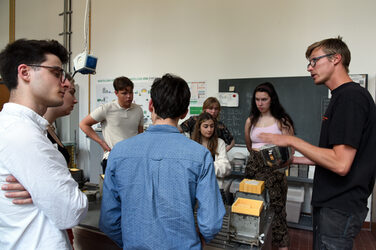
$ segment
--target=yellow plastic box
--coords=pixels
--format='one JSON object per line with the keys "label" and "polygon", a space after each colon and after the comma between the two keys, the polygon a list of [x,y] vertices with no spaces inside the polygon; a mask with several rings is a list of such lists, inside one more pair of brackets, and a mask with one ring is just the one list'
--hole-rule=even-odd
{"label": "yellow plastic box", "polygon": [[242,192],[258,194],[260,194],[263,192],[264,188],[264,181],[255,180],[251,179],[244,179],[240,182],[239,187],[239,191]]}
{"label": "yellow plastic box", "polygon": [[263,201],[250,199],[242,198],[238,198],[234,203],[232,206],[231,210],[233,213],[237,213],[255,216],[257,216],[259,217],[263,207]]}

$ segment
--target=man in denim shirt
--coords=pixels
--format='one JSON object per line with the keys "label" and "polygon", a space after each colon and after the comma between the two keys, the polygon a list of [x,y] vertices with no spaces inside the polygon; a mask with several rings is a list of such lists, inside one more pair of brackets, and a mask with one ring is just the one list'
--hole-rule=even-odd
{"label": "man in denim shirt", "polygon": [[[149,109],[152,114],[153,125],[144,133],[118,143],[112,150],[109,157],[103,189],[103,196],[100,220],[100,229],[120,246],[125,249],[202,249],[202,243],[210,241],[221,229],[222,221],[225,211],[215,176],[212,158],[209,151],[204,147],[182,135],[177,128],[179,119],[184,118],[188,111],[190,93],[187,83],[179,77],[167,74],[160,79],[155,80],[151,89],[151,100],[149,104]],[[195,224],[194,209],[197,203],[197,228]]]}

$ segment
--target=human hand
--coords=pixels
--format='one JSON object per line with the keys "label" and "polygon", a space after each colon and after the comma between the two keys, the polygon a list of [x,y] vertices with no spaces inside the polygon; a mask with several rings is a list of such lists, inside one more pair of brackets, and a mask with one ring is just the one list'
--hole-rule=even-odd
{"label": "human hand", "polygon": [[33,202],[29,192],[22,186],[14,176],[10,175],[6,178],[6,181],[10,184],[5,184],[1,186],[1,190],[5,190],[8,192],[5,192],[5,197],[9,198],[13,198],[12,203],[21,205],[24,204],[32,204]]}
{"label": "human hand", "polygon": [[286,135],[275,134],[267,133],[262,133],[257,137],[259,137],[261,141],[283,147],[288,147],[290,143],[290,137],[292,136]]}
{"label": "human hand", "polygon": [[111,149],[107,144],[105,141],[101,141],[103,142],[100,144],[102,148],[104,151],[105,152],[110,152],[111,150]]}

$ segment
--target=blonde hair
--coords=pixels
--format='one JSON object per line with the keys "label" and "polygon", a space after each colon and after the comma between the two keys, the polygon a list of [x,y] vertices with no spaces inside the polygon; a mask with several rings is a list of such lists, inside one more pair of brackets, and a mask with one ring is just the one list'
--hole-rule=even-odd
{"label": "blonde hair", "polygon": [[206,99],[203,104],[203,111],[207,109],[212,107],[214,103],[215,104],[218,104],[219,108],[219,112],[221,109],[221,107],[219,102],[217,98],[213,97],[210,97]]}
{"label": "blonde hair", "polygon": [[346,44],[342,41],[342,37],[338,36],[337,38],[331,38],[316,42],[312,44],[307,48],[306,53],[306,57],[308,60],[312,53],[316,48],[320,48],[327,54],[340,54],[341,56],[341,60],[342,64],[345,68],[348,74],[349,72],[349,66],[351,59],[351,53]]}

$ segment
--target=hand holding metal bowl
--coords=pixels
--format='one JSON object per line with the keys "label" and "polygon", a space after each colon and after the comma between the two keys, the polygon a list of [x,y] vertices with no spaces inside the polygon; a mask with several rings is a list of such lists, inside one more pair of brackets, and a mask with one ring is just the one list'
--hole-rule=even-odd
{"label": "hand holding metal bowl", "polygon": [[286,167],[286,163],[291,160],[292,156],[292,151],[290,147],[281,147],[271,144],[267,144],[260,148],[260,149],[265,165],[275,168],[284,168]]}

